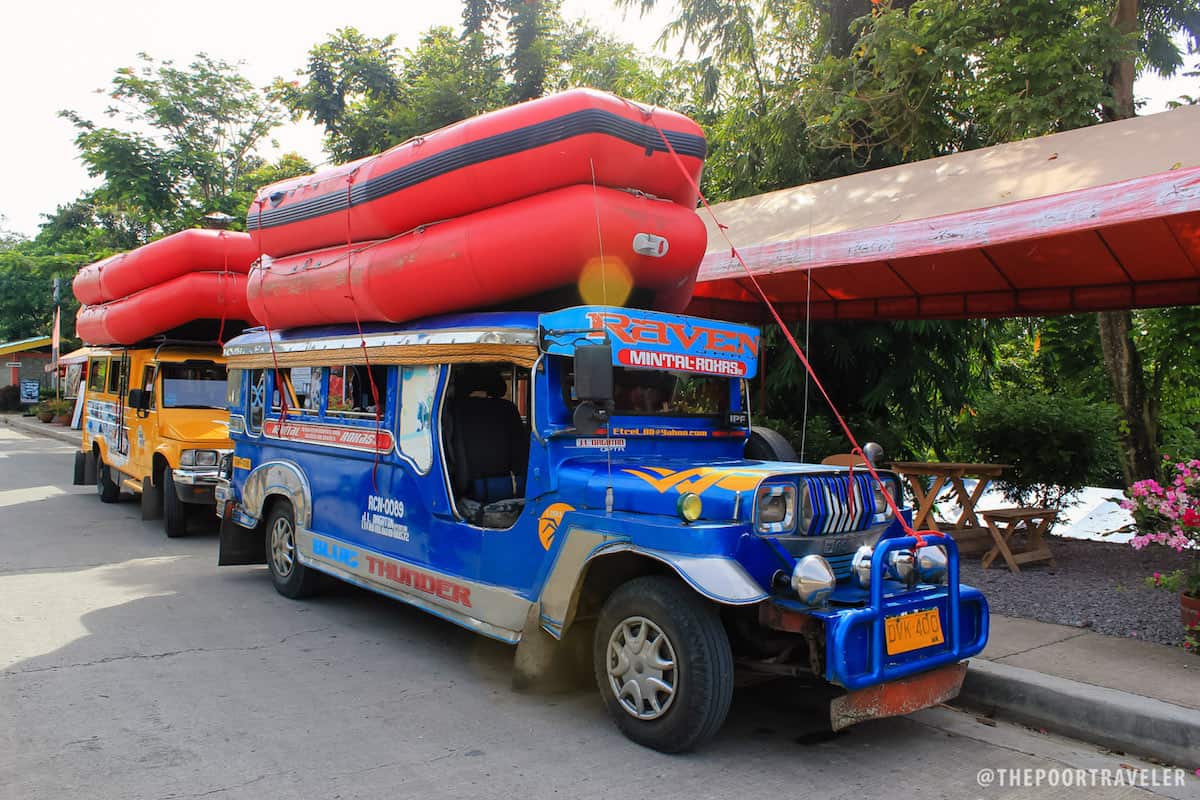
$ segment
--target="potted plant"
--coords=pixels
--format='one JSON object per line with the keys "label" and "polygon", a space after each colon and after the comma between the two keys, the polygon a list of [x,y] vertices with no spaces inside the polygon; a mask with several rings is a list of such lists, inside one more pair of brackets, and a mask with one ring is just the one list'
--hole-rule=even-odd
{"label": "potted plant", "polygon": [[1200,459],[1166,465],[1167,477],[1163,484],[1153,480],[1138,481],[1126,492],[1127,498],[1121,505],[1133,514],[1136,533],[1130,543],[1136,550],[1154,544],[1170,547],[1178,552],[1191,554],[1188,567],[1165,574],[1157,573],[1147,580],[1153,586],[1178,593],[1180,600],[1181,619],[1190,636],[1196,629],[1200,629]]}
{"label": "potted plant", "polygon": [[44,423],[50,423],[53,419],[55,415],[54,410],[49,405],[49,400],[38,405],[36,414],[39,420]]}
{"label": "potted plant", "polygon": [[65,399],[57,400],[47,401],[47,405],[53,413],[52,421],[56,424],[65,425],[69,425],[73,406],[72,402]]}

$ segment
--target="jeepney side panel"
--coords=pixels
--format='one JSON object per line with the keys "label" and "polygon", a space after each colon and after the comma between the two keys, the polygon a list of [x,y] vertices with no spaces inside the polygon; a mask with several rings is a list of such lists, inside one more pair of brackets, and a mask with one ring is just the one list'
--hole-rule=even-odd
{"label": "jeepney side panel", "polygon": [[118,468],[125,467],[128,457],[119,446],[123,431],[120,425],[120,406],[116,393],[109,391],[109,376],[114,363],[120,364],[120,357],[111,355],[93,357],[89,362],[88,381],[84,393],[84,407],[82,419],[82,449],[89,452],[94,448],[98,449],[100,458],[105,463]]}

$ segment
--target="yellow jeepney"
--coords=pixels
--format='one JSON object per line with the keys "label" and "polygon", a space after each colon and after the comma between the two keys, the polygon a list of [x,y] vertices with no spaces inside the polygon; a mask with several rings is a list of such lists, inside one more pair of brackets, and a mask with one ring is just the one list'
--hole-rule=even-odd
{"label": "yellow jeepney", "polygon": [[95,349],[89,358],[84,386],[81,447],[75,461],[75,484],[96,484],[101,502],[116,503],[123,491],[140,497],[143,519],[162,519],[169,538],[184,535],[191,513],[213,514],[213,493],[221,456],[232,448],[228,430],[229,415],[225,405],[226,371],[224,358],[217,347],[166,345],[155,347]]}

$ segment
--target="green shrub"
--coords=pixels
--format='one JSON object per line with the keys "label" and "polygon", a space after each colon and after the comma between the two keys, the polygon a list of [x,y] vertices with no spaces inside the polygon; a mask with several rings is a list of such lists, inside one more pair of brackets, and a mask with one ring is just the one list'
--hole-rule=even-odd
{"label": "green shrub", "polygon": [[1088,485],[1120,485],[1120,471],[1114,407],[1061,396],[1024,394],[1020,395],[989,395],[982,398],[958,427],[959,455],[962,460],[1012,465],[996,483],[1009,501],[1042,506],[1059,506],[1073,492]]}

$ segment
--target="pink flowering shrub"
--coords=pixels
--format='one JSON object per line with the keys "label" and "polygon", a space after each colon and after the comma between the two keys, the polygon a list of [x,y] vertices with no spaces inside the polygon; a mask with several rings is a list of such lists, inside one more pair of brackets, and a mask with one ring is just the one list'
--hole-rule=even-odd
{"label": "pink flowering shrub", "polygon": [[1200,597],[1200,459],[1166,465],[1167,478],[1162,485],[1154,480],[1139,481],[1127,490],[1122,506],[1133,514],[1136,532],[1130,543],[1136,549],[1142,549],[1151,543],[1170,547],[1178,552],[1192,554],[1192,566],[1188,569],[1165,575],[1157,573],[1148,581],[1154,586]]}

